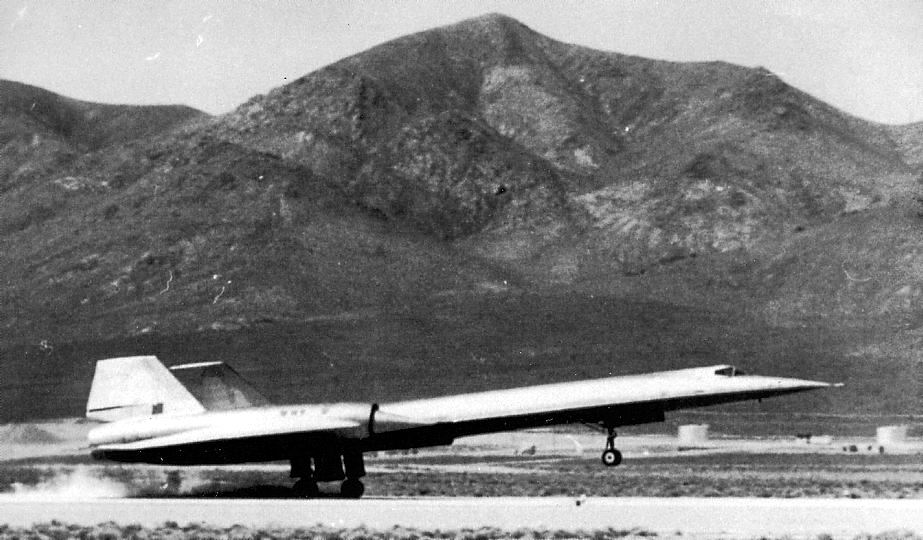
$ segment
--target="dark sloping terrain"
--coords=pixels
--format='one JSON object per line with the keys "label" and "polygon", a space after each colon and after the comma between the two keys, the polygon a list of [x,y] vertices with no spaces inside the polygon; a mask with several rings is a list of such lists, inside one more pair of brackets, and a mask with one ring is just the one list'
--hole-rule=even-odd
{"label": "dark sloping terrain", "polygon": [[65,170],[82,154],[120,143],[150,137],[184,123],[208,117],[204,113],[185,106],[131,106],[90,103],[67,98],[36,87],[12,81],[0,80],[0,189],[3,192]]}
{"label": "dark sloping terrain", "polygon": [[0,79],[0,108],[3,112],[3,121],[8,127],[3,131],[4,143],[16,135],[30,132],[34,135],[60,139],[72,145],[79,150],[94,150],[119,142],[149,137],[191,120],[206,117],[204,113],[186,106],[139,106],[113,105],[85,102],[64,97],[33,86]]}
{"label": "dark sloping terrain", "polygon": [[[93,360],[110,355],[158,352],[171,362],[216,357],[242,363],[269,386],[284,372],[293,388],[274,396],[283,400],[331,398],[371,399],[728,361],[769,371],[848,381],[862,397],[896,391],[888,398],[831,397],[824,410],[910,413],[922,407],[915,347],[920,340],[921,202],[921,125],[881,126],[849,116],[784,83],[770,72],[722,63],[674,63],[596,51],[551,40],[504,16],[492,15],[398,39],[318,70],[213,119],[186,108],[89,105],[18,83],[0,82],[0,264],[1,398],[5,415],[60,414],[64,409],[24,403],[35,387],[48,397],[73,392],[65,409],[80,408]],[[818,401],[794,399],[791,406],[816,410]]]}
{"label": "dark sloping terrain", "polygon": [[923,170],[923,122],[899,126],[889,126],[890,135],[895,141],[903,155],[905,162],[915,168],[918,172]]}
{"label": "dark sloping terrain", "polygon": [[408,219],[421,229],[456,240],[488,259],[510,261],[541,283],[591,280],[591,287],[623,289],[620,278],[599,280],[599,275],[634,276],[671,262],[701,255],[742,256],[775,252],[804,232],[856,213],[880,215],[887,222],[896,213],[914,218],[918,209],[919,167],[913,151],[919,132],[881,126],[853,118],[791,87],[767,71],[719,63],[677,64],[595,51],[550,40],[505,17],[489,16],[393,41],[337,63],[251,101],[218,121],[221,136],[296,162],[337,183],[354,201],[387,217]]}

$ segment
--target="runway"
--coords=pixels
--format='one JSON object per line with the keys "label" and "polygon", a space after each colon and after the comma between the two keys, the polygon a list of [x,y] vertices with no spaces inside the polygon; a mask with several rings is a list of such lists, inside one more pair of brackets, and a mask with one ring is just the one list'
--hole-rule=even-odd
{"label": "runway", "polygon": [[837,536],[854,536],[864,532],[875,533],[898,529],[923,532],[923,502],[916,500],[846,499],[666,498],[592,498],[580,499],[561,497],[533,498],[410,498],[346,500],[139,499],[49,499],[2,496],[0,500],[0,524],[23,527],[54,520],[81,525],[92,525],[112,521],[122,525],[135,524],[153,528],[171,520],[179,524],[202,523],[219,527],[229,527],[236,524],[252,527],[307,527],[319,524],[333,527],[352,528],[362,525],[374,529],[389,529],[396,525],[426,530],[454,530],[487,526],[508,530],[521,528],[558,530],[639,529],[664,534],[682,533],[712,536],[731,536],[788,535],[802,537],[825,533]]}

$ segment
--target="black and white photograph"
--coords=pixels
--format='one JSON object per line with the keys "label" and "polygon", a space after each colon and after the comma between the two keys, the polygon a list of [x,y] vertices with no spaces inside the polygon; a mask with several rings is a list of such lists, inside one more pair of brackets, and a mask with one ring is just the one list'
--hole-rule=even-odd
{"label": "black and white photograph", "polygon": [[1,0],[0,5],[0,539],[612,539],[923,540],[923,0],[746,0]]}

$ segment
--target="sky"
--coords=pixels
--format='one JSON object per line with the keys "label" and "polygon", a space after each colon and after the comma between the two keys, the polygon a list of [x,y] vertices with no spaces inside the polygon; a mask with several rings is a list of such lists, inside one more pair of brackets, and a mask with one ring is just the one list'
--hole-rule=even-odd
{"label": "sky", "polygon": [[552,38],[598,49],[674,61],[722,60],[745,66],[764,66],[795,86],[853,115],[882,123],[901,124],[923,120],[923,0],[673,0],[533,0],[329,0],[198,1],[194,0],[0,0],[0,77],[32,84],[78,99],[109,103],[158,104],[183,103],[214,114],[227,112],[248,99],[333,62],[393,38],[487,13],[503,13]]}

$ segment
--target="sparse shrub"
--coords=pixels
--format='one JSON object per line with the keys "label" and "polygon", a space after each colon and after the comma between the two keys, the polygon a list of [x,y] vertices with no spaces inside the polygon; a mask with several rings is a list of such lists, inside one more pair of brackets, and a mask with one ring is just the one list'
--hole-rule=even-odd
{"label": "sparse shrub", "polygon": [[217,186],[223,189],[229,189],[233,187],[237,181],[236,177],[232,174],[226,171],[222,171],[217,178]]}
{"label": "sparse shrub", "polygon": [[37,201],[32,204],[22,213],[17,216],[12,216],[6,220],[6,223],[0,222],[0,229],[16,232],[23,231],[34,225],[38,225],[50,219],[54,216],[59,205],[41,201]]}
{"label": "sparse shrub", "polygon": [[114,522],[107,522],[96,527],[88,537],[91,540],[119,540],[123,538],[122,532],[118,524]]}
{"label": "sparse shrub", "polygon": [[735,190],[729,195],[728,202],[732,207],[737,208],[744,206],[748,203],[748,199],[746,195],[742,191]]}
{"label": "sparse shrub", "polygon": [[104,209],[103,214],[104,219],[109,220],[113,218],[118,214],[119,210],[119,206],[116,204],[110,204]]}
{"label": "sparse shrub", "polygon": [[719,158],[713,154],[709,153],[703,153],[696,156],[685,168],[684,173],[695,179],[707,179],[715,175],[715,163]]}

